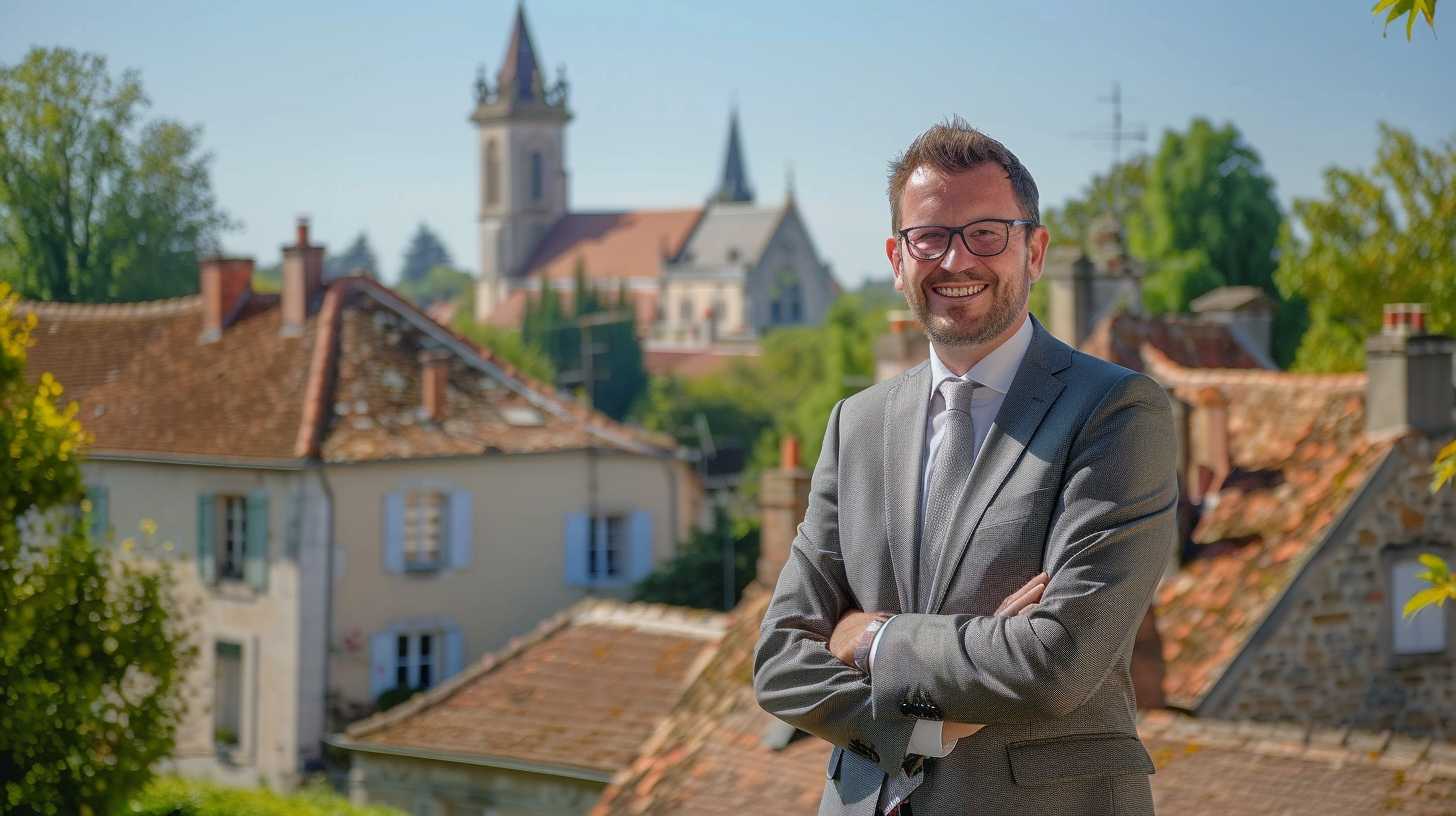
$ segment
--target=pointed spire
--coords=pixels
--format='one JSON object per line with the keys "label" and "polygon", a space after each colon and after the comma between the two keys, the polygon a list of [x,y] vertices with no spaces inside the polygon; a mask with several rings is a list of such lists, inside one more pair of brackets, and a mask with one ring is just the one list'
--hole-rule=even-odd
{"label": "pointed spire", "polygon": [[786,162],[786,191],[785,196],[786,204],[793,204],[796,196],[794,169],[792,161]]}
{"label": "pointed spire", "polygon": [[504,59],[498,74],[498,93],[503,100],[520,101],[541,101],[544,80],[526,22],[523,3],[518,3],[513,28]]}
{"label": "pointed spire", "polygon": [[730,112],[728,142],[721,179],[717,188],[711,196],[709,200],[720,202],[753,202],[754,194],[749,183],[744,162],[738,123],[738,115],[736,104]]}

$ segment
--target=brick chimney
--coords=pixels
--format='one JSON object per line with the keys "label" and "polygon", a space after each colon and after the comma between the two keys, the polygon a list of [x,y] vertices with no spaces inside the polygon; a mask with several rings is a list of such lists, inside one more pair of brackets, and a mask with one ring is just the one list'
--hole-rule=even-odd
{"label": "brick chimney", "polygon": [[779,468],[767,471],[761,477],[760,501],[762,525],[760,536],[760,554],[756,572],[757,583],[772,588],[788,558],[790,547],[807,508],[811,473],[799,466],[799,445],[797,439],[790,437],[783,440],[781,446],[781,460]]}
{"label": "brick chimney", "polygon": [[876,368],[875,376],[877,383],[889,379],[928,358],[929,344],[923,328],[908,310],[891,310],[887,315],[889,331],[875,339],[874,348]]}
{"label": "brick chimney", "polygon": [[445,418],[447,411],[447,390],[450,356],[448,352],[432,350],[423,352],[419,356],[422,367],[422,402],[421,407],[424,415],[429,421],[438,422]]}
{"label": "brick chimney", "polygon": [[316,306],[317,295],[322,287],[322,279],[324,247],[309,244],[309,223],[307,217],[300,217],[297,222],[296,243],[283,246],[282,283],[282,304],[283,320],[282,333],[286,336],[297,336],[302,333],[307,317]]}
{"label": "brick chimney", "polygon": [[200,342],[209,343],[220,339],[223,331],[235,318],[238,312],[251,293],[251,280],[254,270],[254,260],[250,258],[211,257],[202,259],[199,264],[200,289],[203,303],[204,322]]}
{"label": "brick chimney", "polygon": [[1444,433],[1455,427],[1456,394],[1453,390],[1453,341],[1450,337],[1425,333],[1426,305],[1418,303],[1385,304],[1382,331],[1366,340],[1366,355],[1368,378],[1366,402],[1366,430],[1373,433],[1406,429],[1429,435]]}

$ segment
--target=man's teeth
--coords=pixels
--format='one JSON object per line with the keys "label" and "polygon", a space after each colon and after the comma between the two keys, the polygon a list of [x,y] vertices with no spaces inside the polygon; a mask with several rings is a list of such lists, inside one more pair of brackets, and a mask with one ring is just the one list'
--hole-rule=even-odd
{"label": "man's teeth", "polygon": [[945,287],[934,287],[933,289],[937,294],[948,297],[966,297],[978,293],[985,288],[985,285],[977,285],[973,286]]}

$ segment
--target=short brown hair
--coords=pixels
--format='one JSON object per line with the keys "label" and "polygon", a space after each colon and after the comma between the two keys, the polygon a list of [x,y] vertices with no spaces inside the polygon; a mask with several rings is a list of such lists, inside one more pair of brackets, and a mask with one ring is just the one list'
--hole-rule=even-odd
{"label": "short brown hair", "polygon": [[961,172],[987,162],[994,162],[1005,170],[1022,211],[1022,216],[1040,225],[1038,188],[1030,173],[1015,155],[1000,142],[975,128],[959,116],[935,125],[918,136],[898,158],[889,165],[889,194],[893,232],[900,229],[900,199],[910,176],[918,167],[926,166],[947,174]]}

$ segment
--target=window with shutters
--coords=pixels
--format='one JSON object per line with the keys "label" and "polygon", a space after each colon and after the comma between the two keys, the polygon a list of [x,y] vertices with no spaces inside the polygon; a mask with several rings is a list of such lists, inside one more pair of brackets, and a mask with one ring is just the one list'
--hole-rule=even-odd
{"label": "window with shutters", "polygon": [[247,501],[244,495],[219,495],[218,502],[220,527],[217,537],[217,576],[219,580],[246,580],[245,565],[247,534]]}
{"label": "window with shutters", "polygon": [[593,580],[602,580],[618,578],[623,576],[626,544],[627,524],[625,515],[599,515],[593,519],[593,533],[591,543],[587,551],[588,559],[587,576]]}
{"label": "window with shutters", "polygon": [[405,569],[413,571],[435,570],[440,567],[446,524],[447,498],[445,493],[436,491],[411,491],[405,495],[403,553]]}
{"label": "window with shutters", "polygon": [[442,637],[439,631],[398,632],[395,639],[395,688],[426,689],[437,683],[441,675]]}

